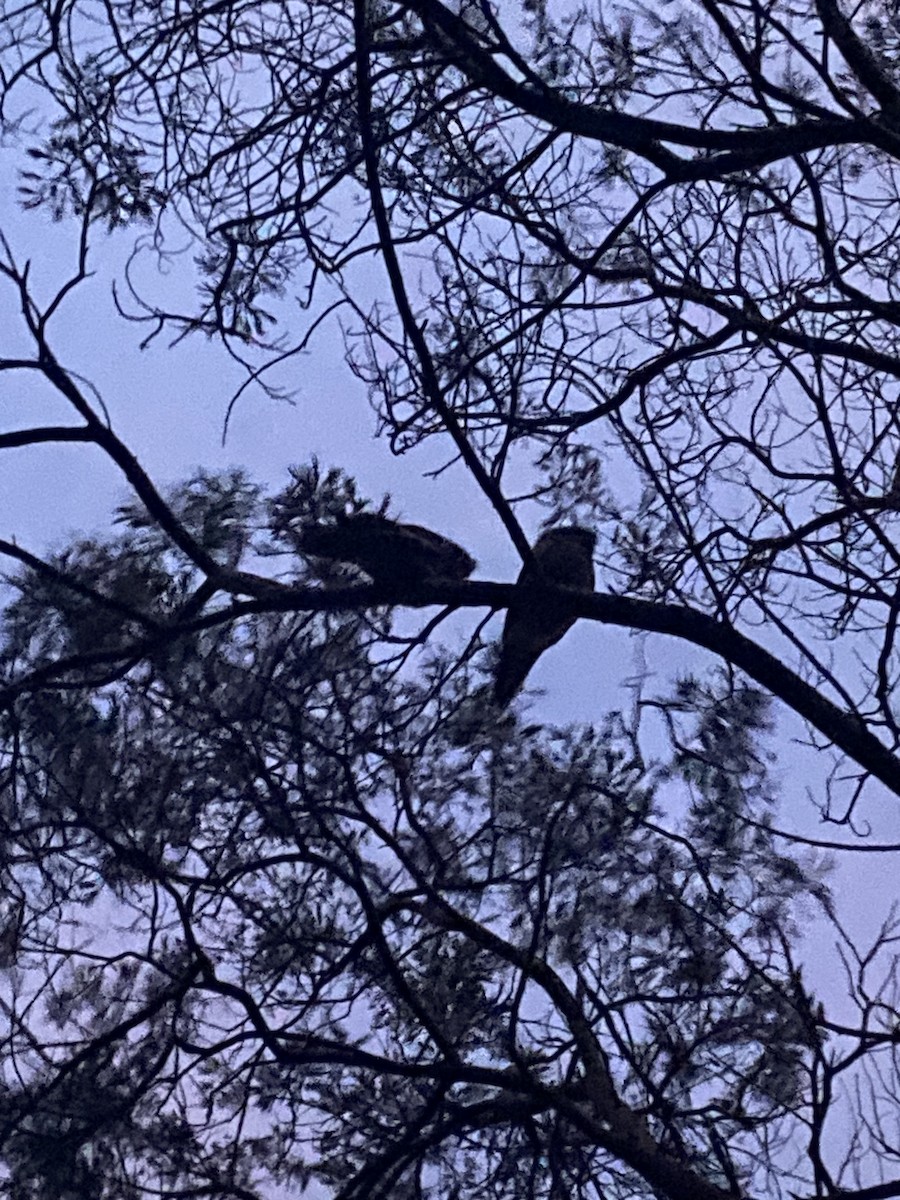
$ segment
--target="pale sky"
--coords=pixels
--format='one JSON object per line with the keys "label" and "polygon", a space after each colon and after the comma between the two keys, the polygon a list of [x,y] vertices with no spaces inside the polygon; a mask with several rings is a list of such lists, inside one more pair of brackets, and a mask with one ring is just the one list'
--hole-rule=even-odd
{"label": "pale sky", "polygon": [[[194,336],[171,348],[164,336],[143,352],[138,346],[147,329],[124,322],[114,311],[110,282],[121,275],[136,232],[130,229],[110,239],[97,230],[90,264],[97,275],[75,289],[51,325],[51,343],[65,366],[87,378],[99,391],[117,431],[158,485],[178,482],[199,466],[211,470],[239,464],[272,489],[284,485],[288,464],[308,462],[315,453],[324,467],[338,465],[356,477],[361,492],[376,500],[390,491],[396,515],[431,527],[463,544],[478,561],[475,578],[514,580],[520,560],[495,514],[466,472],[457,466],[432,480],[425,475],[443,462],[434,443],[397,459],[375,436],[375,420],[362,385],[348,369],[337,324],[323,326],[307,354],[283,367],[279,382],[298,386],[294,405],[271,400],[258,390],[248,390],[232,414],[227,443],[221,446],[228,399],[244,377],[218,345]],[[77,444],[4,451],[0,481],[0,535],[38,554],[65,545],[72,533],[106,529],[114,507],[129,495],[113,465],[95,448]],[[634,639],[627,631],[582,621],[537,664],[528,685],[546,691],[532,703],[531,719],[558,723],[600,719],[607,708],[629,706],[631,694],[619,685],[646,664],[652,673],[647,691],[660,690],[678,673],[712,666],[712,655],[669,638]],[[0,224],[20,262],[30,257],[35,291],[45,302],[73,269],[77,226],[69,221],[54,226],[42,212],[24,212],[18,207],[11,149],[0,150]],[[835,880],[840,910],[852,935],[872,934],[896,894],[897,854],[845,856]],[[819,823],[804,790],[822,782],[795,769],[798,753],[786,736],[801,726],[776,705],[773,716],[780,722],[779,769],[784,786],[776,824],[812,836],[840,839],[844,835]],[[41,381],[6,372],[0,379],[4,429],[76,420]],[[811,919],[807,939],[808,976],[838,1000],[844,992],[840,965],[832,949],[832,934]],[[13,288],[0,280],[0,353],[29,352]],[[877,841],[900,841],[900,814],[892,797],[878,814],[866,809]],[[188,286],[190,258],[186,259],[184,281],[170,276],[160,282],[157,297]],[[536,533],[541,513],[520,514],[528,534]],[[381,265],[373,261],[370,274],[373,291],[382,285]],[[471,612],[467,628],[472,629],[482,614]],[[497,616],[492,631],[499,637],[502,618]]]}

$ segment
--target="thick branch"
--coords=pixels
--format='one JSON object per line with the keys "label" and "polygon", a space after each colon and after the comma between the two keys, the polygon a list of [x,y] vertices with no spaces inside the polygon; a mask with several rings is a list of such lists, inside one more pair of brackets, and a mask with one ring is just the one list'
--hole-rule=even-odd
{"label": "thick branch", "polygon": [[[896,795],[900,796],[900,759],[873,734],[856,714],[846,712],[768,650],[730,625],[691,607],[607,594],[586,594],[564,589],[548,589],[557,595],[564,594],[577,617],[627,628],[665,634],[702,647],[739,669],[810,723],[821,734]],[[506,608],[522,592],[516,585],[481,582],[426,585],[413,592],[372,585],[337,588],[291,588],[244,573],[234,573],[235,591],[259,597],[237,602],[192,621],[174,624],[167,630],[115,650],[103,650],[47,665],[0,691],[0,704],[8,703],[18,694],[47,686],[76,670],[141,658],[166,640],[256,613],[275,611],[332,612],[386,605]],[[543,590],[535,583],[528,588],[536,595]]]}
{"label": "thick branch", "polygon": [[[638,154],[654,164],[671,180],[715,179],[737,171],[757,169],[772,162],[832,146],[870,142],[896,154],[898,140],[867,118],[837,118],[755,130],[724,130],[678,124],[632,115],[571,100],[547,85],[541,87],[513,80],[480,43],[465,21],[437,0],[409,0],[409,5],[443,49],[452,55],[453,62],[476,84],[555,129],[624,148]],[[697,162],[685,161],[664,148],[664,141],[706,152]]]}
{"label": "thick branch", "polygon": [[883,108],[896,111],[900,98],[900,94],[886,72],[868,48],[856,34],[850,22],[840,10],[835,0],[816,0],[816,7],[826,33],[834,42],[857,78]]}
{"label": "thick branch", "polygon": [[[900,759],[873,734],[856,714],[846,712],[765,648],[730,625],[694,608],[622,596],[595,594],[589,596],[559,588],[571,598],[573,611],[580,617],[608,624],[670,635],[706,649],[742,671],[809,722],[815,729],[894,793],[900,796]],[[518,591],[513,585],[474,582],[450,586],[423,588],[420,596],[398,601],[418,605],[447,604],[464,607],[487,604],[494,608],[506,608]],[[355,607],[361,601],[363,589],[342,589],[344,600],[340,607]],[[398,602],[396,595],[389,598],[383,589],[364,589],[382,602]],[[355,603],[347,604],[349,593],[355,593]],[[337,593],[322,593],[335,602]]]}
{"label": "thick branch", "polygon": [[373,216],[395,303],[406,335],[416,355],[422,385],[426,398],[452,439],[463,461],[499,516],[524,561],[531,559],[530,547],[496,480],[489,474],[446,400],[424,331],[415,318],[394,244],[392,232],[379,178],[378,147],[373,133],[371,117],[372,94],[369,67],[370,49],[366,0],[355,0],[356,60],[360,130]]}

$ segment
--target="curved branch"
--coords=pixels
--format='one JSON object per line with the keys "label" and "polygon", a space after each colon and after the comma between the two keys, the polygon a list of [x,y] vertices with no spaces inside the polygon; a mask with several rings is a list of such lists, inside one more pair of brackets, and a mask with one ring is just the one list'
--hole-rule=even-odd
{"label": "curved branch", "polygon": [[446,401],[426,338],[415,317],[407,293],[379,180],[378,153],[371,122],[371,81],[369,71],[369,43],[366,0],[355,0],[354,17],[356,44],[356,62],[360,129],[373,215],[396,306],[406,335],[417,356],[422,384],[428,401],[440,418],[457,448],[461,457],[502,521],[524,561],[530,561],[531,549],[498,484],[488,473]]}
{"label": "curved branch", "polygon": [[[527,594],[564,596],[575,616],[601,623],[668,635],[701,647],[737,668],[806,720],[815,729],[894,794],[900,796],[900,759],[867,728],[862,718],[839,707],[763,646],[720,619],[690,607],[610,594],[589,594],[562,588],[548,588],[536,583],[527,585]],[[274,611],[332,612],[395,605],[414,607],[437,606],[506,608],[523,594],[521,586],[488,582],[438,583],[423,585],[413,591],[381,584],[335,588],[292,588],[244,573],[234,573],[234,591],[256,595],[185,623],[172,624],[169,628],[119,648],[75,656],[41,668],[0,690],[0,706],[10,703],[16,695],[52,684],[70,671],[138,659],[173,638],[250,615]]]}
{"label": "curved branch", "polygon": [[95,441],[95,437],[91,430],[85,427],[61,426],[49,426],[37,428],[11,431],[0,435],[0,449],[15,448],[31,445],[58,442],[79,442],[83,443]]}
{"label": "curved branch", "polygon": [[[896,136],[866,118],[839,118],[805,121],[789,126],[727,131],[684,125],[637,116],[571,100],[548,86],[514,81],[482,46],[464,21],[438,0],[409,0],[409,5],[438,43],[452,56],[453,62],[475,85],[484,88],[553,128],[627,149],[644,157],[671,180],[690,181],[715,179],[734,172],[756,169],[775,161],[832,146],[869,142],[896,155],[900,144]],[[706,152],[694,162],[682,159],[664,148],[663,141]]]}

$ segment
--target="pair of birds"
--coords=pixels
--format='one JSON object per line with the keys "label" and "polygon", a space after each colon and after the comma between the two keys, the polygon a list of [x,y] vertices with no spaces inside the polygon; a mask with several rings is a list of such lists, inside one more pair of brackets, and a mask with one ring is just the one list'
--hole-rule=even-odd
{"label": "pair of birds", "polygon": [[[306,552],[324,558],[356,564],[376,582],[413,589],[418,585],[443,581],[462,582],[476,565],[470,555],[454,542],[420,526],[397,522],[378,514],[362,513],[339,516],[335,523],[311,525],[301,534],[300,547]],[[568,606],[557,597],[532,593],[509,605],[494,682],[494,700],[503,706],[511,700],[542,653],[562,638],[575,621]],[[596,540],[595,532],[576,525],[545,530],[533,546],[533,562],[524,566],[517,580],[518,585],[555,584],[582,590],[594,589],[593,553]]]}

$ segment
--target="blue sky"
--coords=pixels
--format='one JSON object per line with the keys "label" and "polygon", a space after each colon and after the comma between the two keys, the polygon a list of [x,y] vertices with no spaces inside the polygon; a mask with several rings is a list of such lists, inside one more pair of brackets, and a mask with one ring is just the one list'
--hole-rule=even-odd
{"label": "blue sky", "polygon": [[[288,466],[317,456],[323,466],[338,465],[356,477],[361,491],[376,500],[389,491],[395,514],[433,528],[463,544],[478,560],[475,577],[514,580],[520,560],[495,514],[465,471],[456,466],[432,479],[426,476],[443,462],[434,443],[396,459],[375,435],[376,421],[360,381],[350,372],[336,321],[322,327],[305,355],[284,365],[278,381],[296,391],[293,403],[273,401],[258,389],[246,391],[232,414],[225,446],[221,439],[229,399],[244,378],[219,345],[194,336],[172,347],[165,336],[141,351],[146,328],[124,321],[115,311],[110,285],[121,278],[136,234],[130,229],[110,237],[95,233],[91,261],[95,274],[73,291],[51,324],[51,342],[66,367],[87,379],[100,392],[114,427],[158,485],[177,482],[199,466],[212,470],[239,464],[273,489],[283,484]],[[0,487],[0,534],[36,553],[64,546],[74,533],[104,529],[128,490],[112,464],[93,447],[75,444],[4,451]],[[679,672],[710,666],[710,655],[662,637],[636,640],[625,631],[581,622],[535,667],[528,685],[545,691],[533,701],[532,719],[550,721],[599,720],[606,709],[629,705],[630,693],[621,685],[645,666],[651,691]],[[8,147],[0,181],[1,226],[20,262],[31,259],[34,290],[45,303],[73,269],[77,224],[52,224],[44,213],[20,210]],[[835,878],[849,932],[859,936],[882,919],[896,891],[896,855],[847,855]],[[783,785],[778,825],[812,836],[833,837],[834,829],[820,825],[805,789],[821,787],[821,778],[795,769],[798,753],[789,736],[802,734],[800,724],[776,707]],[[0,377],[4,429],[71,420],[72,416],[42,381],[18,372]],[[807,946],[810,975],[837,997],[843,994],[841,969],[832,949],[833,934],[817,923],[811,910]],[[0,354],[29,353],[12,287],[0,282]],[[900,840],[900,819],[893,801],[872,815],[875,840]],[[154,283],[157,296],[189,290],[192,273],[187,256],[183,279],[170,275]],[[472,629],[481,614],[469,613],[441,629],[443,638]],[[540,512],[520,513],[528,534],[536,534]],[[365,272],[375,295],[382,269],[375,261]],[[499,637],[502,619],[497,616],[492,631]]]}

